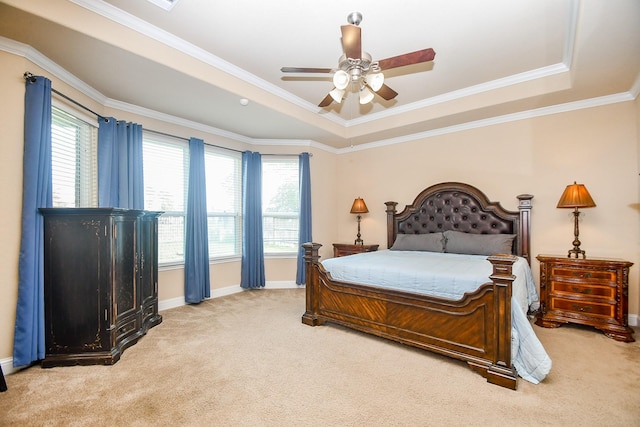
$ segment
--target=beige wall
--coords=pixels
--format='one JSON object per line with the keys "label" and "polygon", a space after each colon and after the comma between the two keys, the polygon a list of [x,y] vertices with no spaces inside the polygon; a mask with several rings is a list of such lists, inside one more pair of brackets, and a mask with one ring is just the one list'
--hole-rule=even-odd
{"label": "beige wall", "polygon": [[[356,221],[348,212],[354,197],[364,197],[370,211],[362,220],[362,232],[365,243],[379,243],[386,247],[386,230],[385,201],[397,201],[399,210],[413,202],[414,197],[427,186],[444,181],[459,181],[469,183],[481,189],[491,200],[500,201],[509,209],[517,210],[516,195],[524,193],[534,194],[532,216],[532,254],[564,254],[573,246],[573,219],[570,211],[555,208],[564,187],[575,180],[586,185],[597,205],[591,209],[584,209],[580,224],[580,238],[588,256],[622,258],[636,263],[630,272],[629,312],[637,315],[639,311],[640,240],[638,158],[638,105],[636,101],[523,120],[419,140],[414,142],[355,152],[338,156],[339,185],[335,207],[339,211],[338,234],[340,241],[347,242],[353,240],[356,233]],[[539,264],[535,261],[532,266],[537,281]]]}
{"label": "beige wall", "polygon": [[22,189],[23,130],[22,126],[24,106],[24,83],[21,77],[27,62],[0,51],[0,91],[4,100],[0,104],[0,159],[2,165],[0,169],[1,196],[4,206],[0,213],[0,360],[12,356],[12,347],[17,295],[18,267]]}
{"label": "beige wall", "polygon": [[[362,234],[365,242],[386,245],[384,201],[399,201],[399,208],[411,203],[418,192],[430,185],[445,181],[460,181],[472,184],[484,191],[490,199],[503,202],[508,209],[517,209],[516,194],[529,193],[534,195],[532,216],[533,238],[532,253],[565,253],[571,247],[573,224],[569,212],[554,208],[564,187],[575,180],[586,184],[598,206],[585,211],[580,226],[582,245],[588,255],[624,258],[635,263],[630,276],[630,314],[637,315],[640,310],[640,223],[638,219],[640,188],[638,173],[640,158],[640,101],[629,102],[524,120],[454,133],[386,147],[337,154],[315,148],[272,145],[249,147],[264,153],[297,153],[310,150],[314,241],[324,244],[321,253],[323,257],[331,257],[331,242],[352,242],[356,233],[355,217],[348,212],[354,197],[362,196],[371,212],[363,217]],[[11,358],[17,291],[17,271],[20,232],[24,93],[23,72],[28,70],[36,74],[43,72],[24,58],[0,52],[0,90],[4,97],[0,107],[0,125],[3,129],[0,151],[3,208],[0,218],[0,360]],[[246,149],[246,145],[202,132],[103,107],[53,77],[53,86],[102,114],[141,123],[144,127],[181,136],[197,136],[208,142],[237,149]],[[212,289],[238,285],[240,280],[239,261],[211,265]],[[161,271],[159,281],[161,301],[183,297],[183,269]],[[293,281],[295,277],[295,260],[271,259],[266,262],[267,281]],[[532,268],[537,278],[537,262]]]}

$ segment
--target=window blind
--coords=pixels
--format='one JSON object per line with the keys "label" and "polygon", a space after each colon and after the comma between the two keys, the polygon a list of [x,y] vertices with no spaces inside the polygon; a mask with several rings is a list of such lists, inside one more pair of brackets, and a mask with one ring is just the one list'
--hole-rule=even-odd
{"label": "window blind", "polygon": [[300,203],[299,192],[299,160],[295,157],[279,157],[262,158],[262,198],[263,218],[264,254],[289,253],[298,253],[299,216]]}
{"label": "window blind", "polygon": [[90,124],[56,107],[52,107],[52,194],[54,207],[97,207],[97,128]]}
{"label": "window blind", "polygon": [[156,135],[150,136],[145,133],[143,139],[144,187],[145,209],[165,212],[159,217],[158,226],[159,254],[158,259],[160,264],[184,263],[185,213],[186,200],[188,189],[188,166],[189,158],[188,143],[180,140]]}

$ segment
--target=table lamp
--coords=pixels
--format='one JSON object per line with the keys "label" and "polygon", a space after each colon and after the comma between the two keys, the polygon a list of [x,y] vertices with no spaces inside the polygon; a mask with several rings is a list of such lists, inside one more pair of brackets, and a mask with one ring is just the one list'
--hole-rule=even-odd
{"label": "table lamp", "polygon": [[362,198],[356,198],[353,203],[350,213],[353,214],[357,214],[357,218],[358,228],[357,238],[354,243],[357,245],[363,245],[363,240],[361,239],[360,226],[361,218],[361,214],[369,213],[367,206]]}
{"label": "table lamp", "polygon": [[557,208],[573,208],[574,222],[574,234],[573,249],[568,251],[568,258],[572,258],[572,254],[575,254],[575,258],[579,258],[580,253],[584,259],[586,256],[585,251],[580,249],[579,230],[578,220],[580,215],[578,208],[586,208],[595,207],[596,205],[585,186],[582,184],[577,184],[574,180],[574,184],[568,185],[565,189],[557,205]]}

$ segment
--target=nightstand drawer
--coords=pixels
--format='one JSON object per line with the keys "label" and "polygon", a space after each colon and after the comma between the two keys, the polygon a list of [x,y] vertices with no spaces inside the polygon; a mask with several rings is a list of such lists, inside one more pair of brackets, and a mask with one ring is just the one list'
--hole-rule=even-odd
{"label": "nightstand drawer", "polygon": [[615,318],[615,306],[611,304],[588,301],[581,301],[562,298],[551,298],[551,305],[550,310],[558,310],[563,312],[568,315],[574,313],[589,316],[611,318]]}
{"label": "nightstand drawer", "polygon": [[615,300],[616,288],[613,286],[607,286],[576,282],[560,281],[555,280],[551,282],[551,287],[550,292],[554,294],[561,294],[578,295]]}
{"label": "nightstand drawer", "polygon": [[579,280],[585,282],[611,282],[615,283],[616,279],[616,271],[585,270],[559,266],[552,267],[551,272],[552,277],[563,278],[570,278]]}
{"label": "nightstand drawer", "polygon": [[539,255],[535,258],[540,262],[540,308],[536,316],[536,325],[551,328],[570,322],[591,326],[599,329],[607,336],[620,341],[629,342],[634,341],[634,331],[628,324],[628,288],[629,268],[634,264],[625,260],[606,258],[571,258],[547,255]]}
{"label": "nightstand drawer", "polygon": [[360,244],[362,245],[351,244],[347,244],[333,243],[334,251],[334,257],[338,257],[351,255],[363,253],[368,252],[372,252],[377,251],[379,245],[368,245]]}

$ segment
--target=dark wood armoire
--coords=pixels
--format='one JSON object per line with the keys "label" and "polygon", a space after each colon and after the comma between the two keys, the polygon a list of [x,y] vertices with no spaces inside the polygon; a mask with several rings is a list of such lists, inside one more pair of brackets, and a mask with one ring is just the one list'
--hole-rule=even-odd
{"label": "dark wood armoire", "polygon": [[162,318],[158,313],[158,240],[157,236],[159,212],[113,208],[42,208],[41,212],[44,218],[44,297],[46,354],[42,362],[43,367],[71,365],[113,364],[118,361],[124,349],[134,344],[152,327],[162,322]]}

